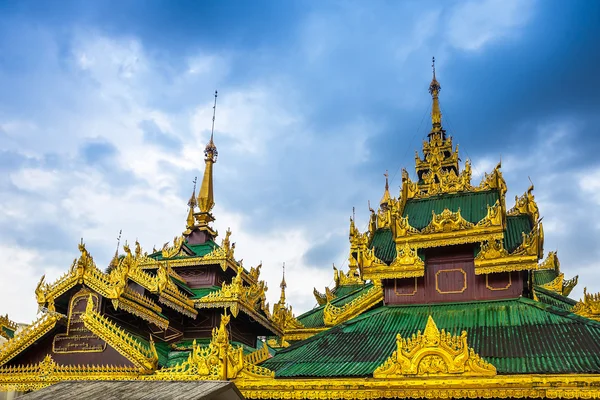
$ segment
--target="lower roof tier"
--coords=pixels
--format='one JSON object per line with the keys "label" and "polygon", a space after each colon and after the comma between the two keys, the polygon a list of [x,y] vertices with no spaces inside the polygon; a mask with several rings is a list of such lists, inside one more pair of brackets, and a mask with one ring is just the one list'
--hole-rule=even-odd
{"label": "lower roof tier", "polygon": [[468,332],[468,343],[482,358],[495,366],[499,374],[576,373],[600,373],[600,323],[552,306],[524,298],[508,300],[402,306],[382,306],[280,351],[272,358],[260,365],[273,370],[278,378],[304,377],[369,377],[396,349],[396,334],[405,338],[424,330],[430,314],[440,328],[455,335],[464,330]]}

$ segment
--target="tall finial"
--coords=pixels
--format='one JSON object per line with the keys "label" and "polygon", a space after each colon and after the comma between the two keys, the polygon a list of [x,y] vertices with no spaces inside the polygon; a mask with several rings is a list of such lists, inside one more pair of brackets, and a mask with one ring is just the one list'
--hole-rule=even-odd
{"label": "tall finial", "polygon": [[281,291],[280,301],[279,301],[281,305],[284,305],[286,300],[285,290],[287,286],[285,279],[285,262],[283,262],[282,271],[282,280],[280,285]]}
{"label": "tall finial", "polygon": [[205,156],[205,170],[200,190],[198,196],[198,204],[201,213],[208,214],[214,206],[213,187],[213,180],[212,173],[213,165],[217,160],[218,152],[213,140],[214,138],[214,126],[216,110],[217,91],[215,91],[215,99],[213,109],[212,130],[210,140],[206,147],[204,152]]}
{"label": "tall finial", "polygon": [[107,269],[106,272],[109,273],[115,268],[118,266],[119,261],[118,257],[118,253],[120,245],[120,242],[122,234],[122,229],[120,229],[119,234],[117,240],[117,244],[116,248],[115,253],[109,264]]}
{"label": "tall finial", "polygon": [[383,174],[385,177],[385,188],[383,196],[380,202],[380,205],[388,205],[388,204],[391,199],[391,197],[389,191],[389,179],[388,181],[389,175],[388,170],[385,170],[387,171]]}
{"label": "tall finial", "polygon": [[429,87],[429,92],[432,96],[433,101],[431,114],[432,122],[432,130],[430,134],[430,138],[432,133],[441,131],[441,113],[439,104],[439,100],[438,96],[441,89],[440,85],[436,78],[435,63],[435,57],[432,57],[432,63],[433,77]]}
{"label": "tall finial", "polygon": [[211,138],[211,142],[213,142],[214,130],[215,121],[216,111],[217,99],[218,95],[218,91],[216,90],[215,90],[214,98],[213,115],[212,119]]}
{"label": "tall finial", "polygon": [[188,202],[189,209],[188,214],[186,221],[186,230],[184,231],[184,235],[189,235],[195,226],[195,221],[194,217],[195,207],[197,206],[197,202],[195,193],[197,181],[197,177],[195,177],[193,181],[193,191],[191,196]]}
{"label": "tall finial", "polygon": [[355,218],[355,208],[353,205],[352,212],[352,219],[354,222]]}

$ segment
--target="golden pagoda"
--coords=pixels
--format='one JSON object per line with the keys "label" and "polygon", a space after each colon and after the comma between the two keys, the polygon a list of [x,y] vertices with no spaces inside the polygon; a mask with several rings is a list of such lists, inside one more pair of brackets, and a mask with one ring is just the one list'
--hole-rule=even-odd
{"label": "golden pagoda", "polygon": [[98,268],[82,242],[79,255],[66,274],[54,283],[39,282],[35,295],[44,312],[38,320],[0,346],[0,389],[22,391],[36,390],[64,380],[114,380],[175,381],[232,380],[246,398],[269,399],[486,398],[600,398],[600,294],[586,293],[579,303],[568,297],[578,278],[565,278],[555,251],[544,256],[544,229],[531,187],[511,205],[506,204],[507,187],[499,164],[477,184],[472,182],[469,159],[461,166],[458,149],[443,127],[439,96],[441,88],[434,71],[429,90],[432,98],[431,129],[415,159],[415,176],[402,169],[402,187],[396,197],[389,191],[388,172],[378,210],[371,209],[367,232],[361,232],[350,218],[347,272],[334,267],[334,287],[312,291],[319,306],[296,317],[287,301],[285,274],[280,284],[281,296],[271,310],[265,300],[266,283],[259,279],[261,264],[247,271],[235,257],[229,229],[218,246],[213,223],[213,168],[218,153],[212,135],[205,151],[205,170],[198,197],[194,190],[190,200],[185,232],[160,251],[146,254],[137,242],[133,251],[126,245],[108,274]]}

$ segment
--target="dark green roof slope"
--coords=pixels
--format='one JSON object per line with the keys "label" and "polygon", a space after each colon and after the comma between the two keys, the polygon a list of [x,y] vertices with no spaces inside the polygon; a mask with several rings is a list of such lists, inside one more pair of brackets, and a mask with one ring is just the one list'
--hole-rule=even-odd
{"label": "dark green roof slope", "polygon": [[565,310],[570,311],[577,302],[570,298],[557,293],[550,290],[545,289],[535,285],[534,290],[536,295],[539,301]]}
{"label": "dark green roof slope", "polygon": [[477,223],[487,215],[487,206],[493,206],[499,198],[498,191],[484,191],[482,192],[473,192],[441,195],[423,199],[412,199],[408,200],[404,209],[403,216],[407,216],[411,226],[418,229],[422,229],[430,223],[432,218],[432,211],[439,215],[446,208],[453,212],[460,210],[463,218],[472,223]]}
{"label": "dark green roof slope", "polygon": [[367,377],[396,350],[396,333],[406,337],[424,329],[429,315],[433,317],[438,327],[457,335],[463,330],[468,331],[468,343],[481,356],[496,367],[499,374],[566,373],[600,373],[600,323],[567,312],[563,310],[524,298],[498,301],[482,301],[470,303],[448,303],[431,305],[387,306],[380,307],[280,351],[260,365],[275,371],[277,377],[327,377],[346,376]]}
{"label": "dark green roof slope", "polygon": [[394,240],[392,231],[389,229],[378,229],[375,233],[371,242],[371,247],[375,252],[375,256],[381,260],[387,263],[391,263],[396,257],[396,244]]}
{"label": "dark green roof slope", "polygon": [[355,285],[351,285],[339,286],[333,289],[332,292],[336,297],[336,298],[340,298],[347,295],[356,290],[361,289],[365,286],[361,284],[357,284]]}
{"label": "dark green roof slope", "polygon": [[510,252],[514,251],[517,247],[523,243],[523,238],[522,234],[525,233],[527,234],[531,232],[532,228],[529,216],[525,215],[518,215],[516,216],[507,216],[506,223],[506,229],[504,235],[504,246],[506,250]]}
{"label": "dark green roof slope", "polygon": [[[313,328],[324,327],[323,316],[323,312],[326,305],[324,305],[312,309],[297,317],[297,318],[305,327],[309,328]],[[372,287],[372,284],[366,284],[368,285],[361,286],[357,289],[343,296],[335,298],[331,303],[336,306],[342,306],[346,304],[362,294]]]}
{"label": "dark green roof slope", "polygon": [[554,269],[542,269],[544,270],[533,271],[533,284],[539,286],[546,284],[552,281],[557,278],[558,275],[556,270]]}
{"label": "dark green roof slope", "polygon": [[[201,257],[212,252],[215,248],[219,247],[214,241],[210,240],[202,244],[195,244],[193,245],[186,242],[184,244],[185,247],[193,253],[192,257],[196,256]],[[148,256],[158,260],[162,260],[162,254],[161,250],[151,254]],[[185,256],[179,256],[171,258],[174,259],[186,258]]]}
{"label": "dark green roof slope", "polygon": [[199,299],[207,295],[212,292],[218,291],[222,288],[219,286],[207,286],[209,287],[195,288],[190,290],[195,294],[190,298],[193,299]]}

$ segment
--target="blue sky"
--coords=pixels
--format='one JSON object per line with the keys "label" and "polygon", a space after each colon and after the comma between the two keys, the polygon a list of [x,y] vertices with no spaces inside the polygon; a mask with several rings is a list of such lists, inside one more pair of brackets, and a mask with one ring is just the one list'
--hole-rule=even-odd
{"label": "blue sky", "polygon": [[287,266],[289,297],[298,313],[313,306],[312,288],[332,284],[331,264],[343,265],[347,256],[348,219],[355,205],[359,224],[365,227],[368,215],[367,201],[378,202],[383,190],[383,173],[389,169],[395,196],[398,192],[400,167],[413,171],[415,153],[429,129],[431,55],[436,55],[444,126],[460,146],[462,159],[471,158],[476,181],[501,159],[510,199],[525,192],[531,178],[546,227],[546,251],[557,249],[566,276],[580,275],[580,283],[572,295],[578,299],[585,285],[591,291],[599,291],[600,167],[598,144],[600,78],[595,74],[600,57],[600,2],[590,1],[347,1],[273,1],[154,1],[0,1],[0,252],[4,255],[0,285],[0,311],[20,321],[33,320],[36,308],[33,290],[42,273],[51,280],[66,271],[77,254],[77,243],[82,236],[99,266],[106,266],[115,248],[118,231],[129,241],[139,240],[147,251],[182,233],[193,177],[202,175],[202,151],[210,133],[212,92],[220,90],[215,133],[220,156],[215,168],[216,227],[221,233],[231,226],[238,256],[248,268],[262,260],[271,303],[276,300],[283,261]]}

